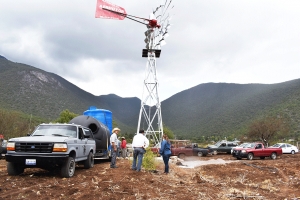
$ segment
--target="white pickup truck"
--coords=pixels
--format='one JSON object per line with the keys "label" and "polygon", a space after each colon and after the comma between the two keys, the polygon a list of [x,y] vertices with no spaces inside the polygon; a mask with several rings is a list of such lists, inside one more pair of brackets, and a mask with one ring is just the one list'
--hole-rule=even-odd
{"label": "white pickup truck", "polygon": [[68,178],[73,176],[75,172],[75,167],[77,162],[83,164],[86,169],[90,168],[94,166],[94,157],[96,146],[93,134],[89,128],[74,124],[40,124],[30,136],[9,139],[7,143],[7,152],[5,158],[8,163],[7,166],[7,171],[9,175],[18,175],[24,172],[24,168],[40,168],[52,171],[58,168],[62,177]]}

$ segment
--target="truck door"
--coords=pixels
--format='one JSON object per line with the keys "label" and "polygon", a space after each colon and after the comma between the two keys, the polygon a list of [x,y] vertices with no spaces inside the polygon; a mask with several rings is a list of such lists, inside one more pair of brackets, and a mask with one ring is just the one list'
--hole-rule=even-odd
{"label": "truck door", "polygon": [[254,155],[255,156],[259,156],[257,157],[263,156],[263,149],[262,144],[258,144],[255,146]]}
{"label": "truck door", "polygon": [[226,152],[227,146],[227,144],[225,143],[221,143],[221,144],[218,149],[218,152]]}
{"label": "truck door", "polygon": [[188,156],[193,156],[193,150],[192,145],[187,145],[185,148],[185,155]]}
{"label": "truck door", "polygon": [[81,127],[77,128],[79,129],[79,135],[78,133],[79,137],[78,146],[79,151],[77,152],[78,156],[78,158],[80,158],[84,157],[87,153],[86,146],[87,140],[88,139],[84,138],[84,133],[82,128]]}

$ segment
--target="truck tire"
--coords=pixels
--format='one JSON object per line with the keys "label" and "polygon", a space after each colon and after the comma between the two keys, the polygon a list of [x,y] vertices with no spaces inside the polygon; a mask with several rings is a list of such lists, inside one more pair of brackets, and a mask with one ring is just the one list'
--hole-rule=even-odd
{"label": "truck tire", "polygon": [[24,171],[24,167],[20,166],[20,164],[15,163],[11,162],[8,162],[7,165],[7,169],[8,175],[13,176],[15,176],[23,173]]}
{"label": "truck tire", "polygon": [[213,155],[217,155],[218,154],[217,150],[213,150]]}
{"label": "truck tire", "polygon": [[271,159],[275,160],[277,158],[277,154],[274,152],[273,152],[270,157]]}
{"label": "truck tire", "polygon": [[178,155],[178,159],[179,158],[184,160],[185,158],[185,154],[182,154],[182,153]]}
{"label": "truck tire", "polygon": [[203,152],[200,151],[197,153],[198,157],[202,157],[203,156]]}
{"label": "truck tire", "polygon": [[248,160],[252,160],[254,156],[253,157],[253,153],[248,153],[247,158]]}
{"label": "truck tire", "polygon": [[75,161],[73,157],[68,157],[65,163],[62,165],[61,170],[61,176],[64,178],[69,178],[73,176],[75,172]]}
{"label": "truck tire", "polygon": [[92,168],[94,165],[94,157],[92,152],[90,152],[87,158],[88,159],[84,161],[84,168],[87,169]]}

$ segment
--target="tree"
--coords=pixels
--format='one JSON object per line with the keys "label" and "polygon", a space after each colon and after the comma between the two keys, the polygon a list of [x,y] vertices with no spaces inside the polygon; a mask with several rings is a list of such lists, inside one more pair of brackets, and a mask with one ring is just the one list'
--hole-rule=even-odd
{"label": "tree", "polygon": [[248,138],[253,138],[254,140],[258,140],[257,139],[261,141],[266,145],[277,137],[281,134],[289,132],[288,131],[288,129],[282,118],[268,117],[263,119],[254,121],[249,127],[248,132]]}
{"label": "tree", "polygon": [[67,109],[65,110],[64,110],[60,113],[60,117],[54,122],[63,123],[67,123],[73,119],[74,118],[78,116],[78,114],[76,114],[72,112],[71,112]]}
{"label": "tree", "polygon": [[174,134],[172,130],[164,124],[163,125],[163,130],[164,134],[166,134],[167,135],[169,139],[174,139]]}
{"label": "tree", "polygon": [[4,136],[4,139],[8,139],[10,138],[24,136],[31,132],[31,128],[33,128],[37,125],[41,123],[43,120],[39,118],[30,115],[30,116],[20,112],[16,111],[11,111],[0,109],[0,134]]}

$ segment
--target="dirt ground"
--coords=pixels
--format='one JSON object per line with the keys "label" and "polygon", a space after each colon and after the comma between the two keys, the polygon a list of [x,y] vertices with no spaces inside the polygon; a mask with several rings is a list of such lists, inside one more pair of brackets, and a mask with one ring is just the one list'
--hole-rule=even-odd
{"label": "dirt ground", "polygon": [[192,169],[180,168],[179,165],[171,164],[169,175],[163,175],[163,163],[158,162],[157,173],[147,171],[137,172],[130,170],[130,160],[117,160],[118,169],[109,169],[109,162],[105,161],[97,161],[94,167],[87,170],[80,166],[77,167],[75,174],[72,178],[61,178],[59,174],[55,174],[39,169],[26,169],[22,175],[16,176],[7,176],[6,163],[4,159],[0,160],[0,199],[92,199],[108,199],[113,200],[138,199],[156,200],[161,199],[165,200],[182,199],[208,199],[212,200],[219,199],[280,199],[293,200],[300,199],[300,153],[293,155],[284,155],[275,160],[267,158],[265,160],[255,159],[251,161],[247,160],[235,161],[235,159],[228,154],[194,158],[202,161],[213,159],[234,160],[235,162],[224,164],[215,164],[203,165]]}

